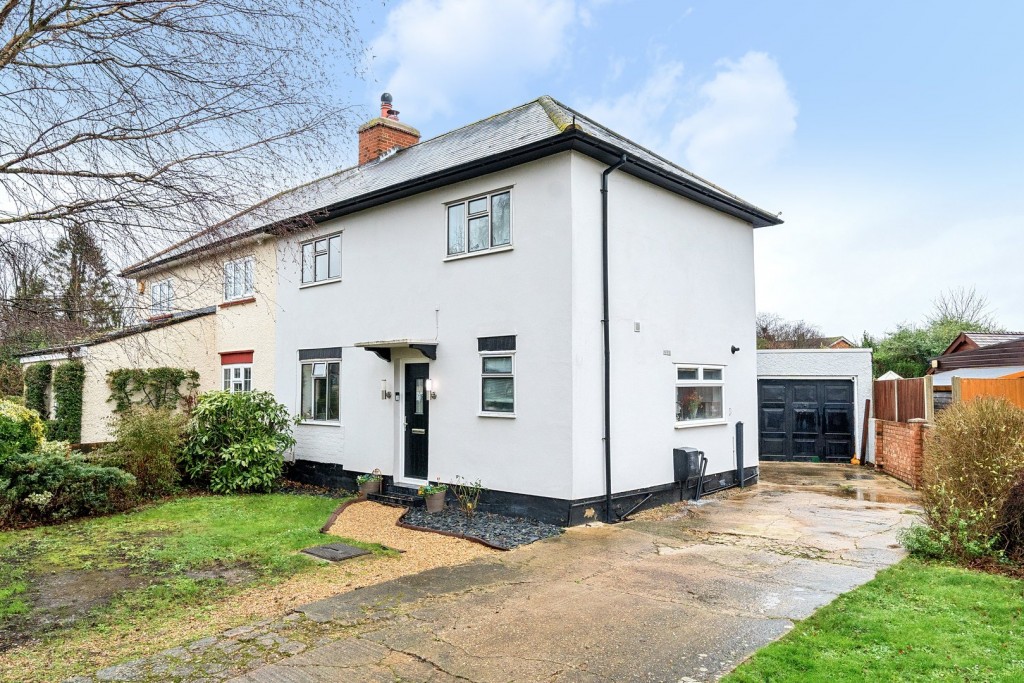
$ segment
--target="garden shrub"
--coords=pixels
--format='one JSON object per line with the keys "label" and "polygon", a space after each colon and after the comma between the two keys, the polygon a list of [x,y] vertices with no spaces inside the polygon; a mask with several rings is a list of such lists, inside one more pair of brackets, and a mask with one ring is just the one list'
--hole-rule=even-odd
{"label": "garden shrub", "polygon": [[929,530],[914,532],[920,540],[929,533],[932,545],[942,549],[941,554],[952,559],[967,560],[998,553],[1004,520],[1002,514],[1018,476],[1024,469],[1024,411],[1002,398],[981,397],[968,402],[955,403],[940,413],[925,445],[923,498]]}
{"label": "garden shrub", "polygon": [[15,453],[0,459],[0,522],[5,526],[21,523],[62,521],[81,516],[111,512],[127,508],[134,499],[135,480],[133,476],[117,468],[91,464],[79,455],[71,453],[66,442],[44,442],[38,451],[30,453]]}
{"label": "garden shrub", "polygon": [[211,391],[200,396],[190,415],[181,462],[184,473],[195,483],[206,486],[218,493],[271,490],[282,474],[284,452],[296,443],[291,433],[294,420],[270,392],[239,392]]}
{"label": "garden shrub", "polygon": [[29,452],[35,449],[43,439],[45,435],[45,426],[38,413],[15,402],[0,398],[0,459],[12,454]]}
{"label": "garden shrub", "polygon": [[1020,562],[1024,562],[1024,471],[1018,473],[1000,513],[1000,522],[1001,536],[1006,553],[1011,559]]}
{"label": "garden shrub", "polygon": [[180,477],[177,466],[184,435],[186,417],[168,408],[155,409],[147,407],[136,407],[118,416],[113,429],[114,443],[105,449],[113,462],[136,478],[139,494],[145,496],[160,496],[169,494],[176,490]]}

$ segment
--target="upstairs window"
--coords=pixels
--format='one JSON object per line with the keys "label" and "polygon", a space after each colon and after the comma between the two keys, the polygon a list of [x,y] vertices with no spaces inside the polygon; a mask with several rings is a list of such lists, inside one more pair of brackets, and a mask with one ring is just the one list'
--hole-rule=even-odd
{"label": "upstairs window", "polygon": [[310,241],[302,244],[302,284],[310,284],[324,281],[337,280],[341,278],[341,233]]}
{"label": "upstairs window", "polygon": [[254,292],[254,258],[250,256],[244,258],[228,261],[224,267],[224,297],[225,301],[237,300],[253,296]]}
{"label": "upstairs window", "polygon": [[155,315],[168,313],[172,312],[173,304],[173,281],[169,278],[153,284],[150,291],[151,301],[151,312]]}
{"label": "upstairs window", "polygon": [[481,416],[500,416],[513,417],[515,410],[515,359],[516,339],[514,335],[495,337],[478,338],[478,347],[481,358]]}
{"label": "upstairs window", "polygon": [[447,256],[455,256],[481,252],[511,245],[511,202],[509,190],[489,194],[447,205]]}
{"label": "upstairs window", "polygon": [[675,365],[676,377],[676,426],[687,426],[724,420],[724,385],[723,376],[724,370],[721,366]]}

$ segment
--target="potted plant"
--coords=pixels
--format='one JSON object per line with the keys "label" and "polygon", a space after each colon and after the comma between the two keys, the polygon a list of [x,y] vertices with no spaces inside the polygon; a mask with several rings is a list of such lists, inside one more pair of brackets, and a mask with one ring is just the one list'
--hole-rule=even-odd
{"label": "potted plant", "polygon": [[418,493],[424,497],[427,513],[433,513],[441,512],[445,507],[445,499],[448,486],[443,483],[439,482],[435,484],[429,483],[419,488]]}
{"label": "potted plant", "polygon": [[696,418],[702,402],[698,392],[694,389],[687,394],[685,401],[689,418],[692,419]]}
{"label": "potted plant", "polygon": [[365,497],[371,494],[379,494],[381,489],[382,476],[379,470],[375,469],[372,473],[364,474],[357,476],[356,481],[359,487],[359,492],[361,496]]}

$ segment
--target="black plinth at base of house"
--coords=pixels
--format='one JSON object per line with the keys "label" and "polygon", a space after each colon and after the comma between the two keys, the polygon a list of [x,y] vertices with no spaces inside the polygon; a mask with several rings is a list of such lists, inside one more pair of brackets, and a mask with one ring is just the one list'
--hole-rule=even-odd
{"label": "black plinth at base of house", "polygon": [[[523,517],[561,526],[573,526],[594,521],[605,522],[605,497],[599,496],[576,500],[554,498],[486,489],[481,494],[478,507],[480,511],[516,517]],[[612,520],[616,521],[641,503],[640,510],[683,500],[693,500],[696,495],[696,479],[684,490],[677,482],[617,493],[612,497]],[[343,465],[297,460],[286,467],[285,476],[290,479],[312,485],[357,491],[356,477],[362,472],[344,470]],[[703,480],[703,494],[707,495],[738,485],[736,470],[706,475]],[[757,484],[759,473],[758,466],[744,468],[745,486]],[[449,490],[448,504],[455,504],[455,498]],[[390,485],[390,477],[385,477],[385,491]]]}

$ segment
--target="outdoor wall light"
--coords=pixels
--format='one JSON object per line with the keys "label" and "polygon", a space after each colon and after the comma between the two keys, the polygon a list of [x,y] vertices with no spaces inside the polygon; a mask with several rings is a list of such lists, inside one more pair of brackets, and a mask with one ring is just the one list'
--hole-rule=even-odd
{"label": "outdoor wall light", "polygon": [[388,390],[387,380],[382,378],[381,383],[381,400],[389,400],[393,394]]}
{"label": "outdoor wall light", "polygon": [[433,379],[427,378],[425,381],[425,390],[429,401],[437,398],[436,387]]}

